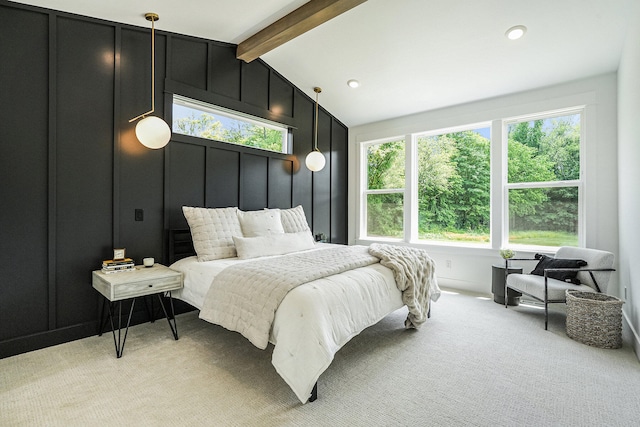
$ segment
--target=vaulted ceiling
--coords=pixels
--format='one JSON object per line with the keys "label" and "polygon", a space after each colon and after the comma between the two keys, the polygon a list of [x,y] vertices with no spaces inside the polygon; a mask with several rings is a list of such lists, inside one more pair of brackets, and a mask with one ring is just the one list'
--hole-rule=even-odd
{"label": "vaulted ceiling", "polygon": [[[369,0],[263,55],[260,58],[314,99],[313,87],[321,86],[320,104],[350,127],[391,118],[584,78],[617,70],[634,0]],[[147,12],[159,13],[156,29],[237,44],[305,4],[307,0],[183,0],[120,0],[98,1],[76,0],[27,0],[19,2],[145,27],[149,27],[143,16]],[[525,25],[528,31],[521,40],[511,41],[505,37],[506,29],[516,25]],[[353,89],[347,86],[348,79],[359,79],[360,87]]]}

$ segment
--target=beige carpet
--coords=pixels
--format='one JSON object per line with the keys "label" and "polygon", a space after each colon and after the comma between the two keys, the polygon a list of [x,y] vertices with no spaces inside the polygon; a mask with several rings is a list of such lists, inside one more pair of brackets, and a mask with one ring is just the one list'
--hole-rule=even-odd
{"label": "beige carpet", "polygon": [[178,316],[179,341],[173,341],[165,319],[131,328],[122,359],[116,359],[111,334],[107,334],[0,360],[0,426],[80,426],[115,425],[156,426],[591,426],[640,426],[640,364],[629,346],[616,350],[591,348],[566,337],[562,307],[552,312],[549,331],[544,331],[542,311],[523,307],[506,309],[490,300],[446,292],[433,308],[432,317],[420,331],[406,331],[402,326],[406,311],[402,309],[362,333],[343,348],[319,382],[319,400],[302,406],[270,364],[270,350],[260,351],[239,335],[199,320],[194,312]]}

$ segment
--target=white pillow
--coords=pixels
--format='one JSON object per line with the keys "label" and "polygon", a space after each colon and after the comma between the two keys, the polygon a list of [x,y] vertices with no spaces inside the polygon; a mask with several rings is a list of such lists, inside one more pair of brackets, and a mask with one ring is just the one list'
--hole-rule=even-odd
{"label": "white pillow", "polygon": [[303,207],[299,205],[294,208],[286,209],[271,209],[274,210],[280,210],[282,223],[283,228],[285,233],[294,233],[304,231],[311,231],[305,215]]}
{"label": "white pillow", "polygon": [[238,210],[237,215],[241,226],[242,232],[244,237],[253,237],[284,233],[284,231],[281,219],[281,212],[278,210],[245,211]]}
{"label": "white pillow", "polygon": [[236,207],[224,208],[204,208],[183,206],[182,209],[190,228],[194,247],[199,261],[206,261],[233,257],[237,256],[232,236],[242,236],[242,230],[238,219]]}
{"label": "white pillow", "polygon": [[312,235],[307,231],[303,232],[275,234],[255,237],[243,237],[233,236],[233,238],[239,259],[247,259],[273,255],[280,255],[314,248],[315,244]]}

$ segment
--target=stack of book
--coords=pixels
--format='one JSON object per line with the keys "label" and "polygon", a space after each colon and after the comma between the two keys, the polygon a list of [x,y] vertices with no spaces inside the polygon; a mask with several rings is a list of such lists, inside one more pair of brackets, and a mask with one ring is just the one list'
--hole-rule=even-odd
{"label": "stack of book", "polygon": [[102,266],[102,272],[108,274],[113,273],[128,272],[135,271],[135,264],[132,258],[125,258],[124,259],[114,260],[107,260],[103,261]]}

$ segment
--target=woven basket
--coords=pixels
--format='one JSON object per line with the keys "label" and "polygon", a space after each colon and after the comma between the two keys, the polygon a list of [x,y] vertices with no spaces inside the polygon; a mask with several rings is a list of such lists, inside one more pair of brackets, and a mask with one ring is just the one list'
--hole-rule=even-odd
{"label": "woven basket", "polygon": [[578,291],[566,290],[567,311],[566,320],[566,332],[569,337],[580,342],[591,346],[603,348],[620,348],[622,344],[622,308],[623,301],[615,297],[606,294]]}

